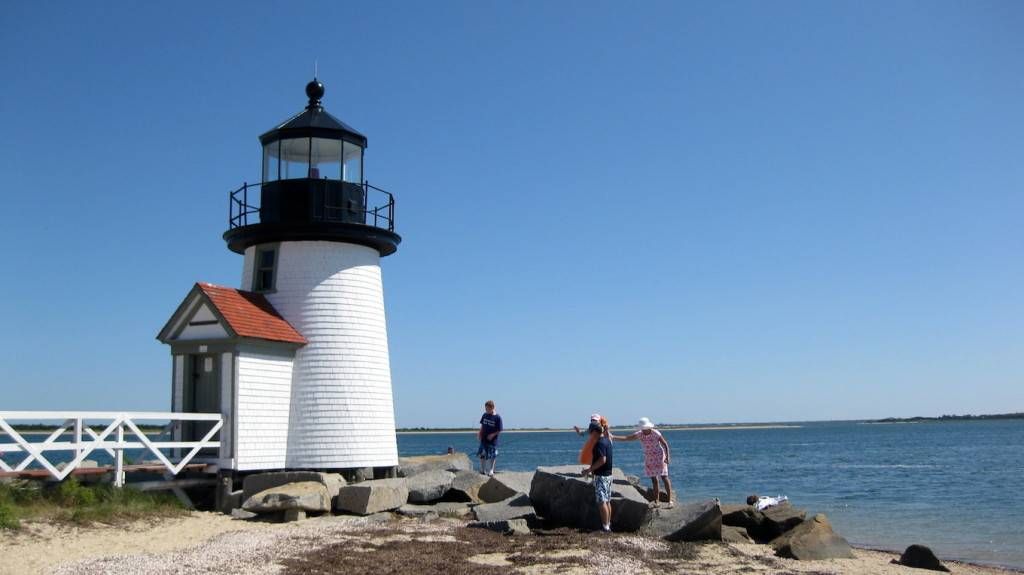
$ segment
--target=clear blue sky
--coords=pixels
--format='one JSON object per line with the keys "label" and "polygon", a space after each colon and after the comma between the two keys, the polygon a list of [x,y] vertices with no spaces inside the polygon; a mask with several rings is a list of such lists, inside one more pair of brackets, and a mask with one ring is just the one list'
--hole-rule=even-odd
{"label": "clear blue sky", "polygon": [[0,14],[0,186],[3,257],[0,286],[0,409],[167,410],[170,396],[170,356],[154,336],[196,280],[238,286],[242,260],[223,245],[228,190],[260,177],[258,135],[305,106],[304,88],[317,58],[328,110],[369,136],[365,176],[396,195],[400,251],[383,262],[398,422],[402,426],[473,425],[490,397],[511,426],[569,426],[598,409],[622,424],[644,415],[661,422],[771,421],[1024,411],[1024,2],[507,2],[225,3],[9,2]]}

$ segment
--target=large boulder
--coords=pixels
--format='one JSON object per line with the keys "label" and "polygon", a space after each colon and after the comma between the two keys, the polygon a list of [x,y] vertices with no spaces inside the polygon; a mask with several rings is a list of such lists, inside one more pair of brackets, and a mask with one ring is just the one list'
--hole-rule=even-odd
{"label": "large boulder", "polygon": [[754,543],[754,541],[749,535],[745,528],[727,525],[723,525],[721,537],[722,541],[729,543]]}
{"label": "large boulder", "polygon": [[915,568],[949,572],[950,570],[942,564],[929,547],[923,545],[915,544],[908,547],[897,562],[902,565]]}
{"label": "large boulder", "polygon": [[408,490],[405,479],[399,478],[391,479],[372,480],[345,486],[340,489],[335,502],[335,510],[362,515],[367,515],[397,509],[407,502]]}
{"label": "large boulder", "polygon": [[450,488],[445,497],[447,500],[468,502],[481,502],[480,491],[485,484],[492,479],[485,475],[472,471],[458,471],[455,475]]}
{"label": "large boulder", "polygon": [[794,507],[787,502],[780,505],[772,507],[760,512],[763,518],[759,526],[755,529],[748,528],[748,532],[759,542],[770,542],[791,529],[802,523],[806,517],[806,511]]}
{"label": "large boulder", "polygon": [[335,497],[342,486],[346,485],[346,481],[340,474],[309,471],[283,471],[279,472],[268,472],[249,475],[244,478],[241,500],[246,501],[255,494],[271,488],[299,482],[318,482],[324,485],[331,497]]}
{"label": "large boulder", "polygon": [[406,484],[408,491],[408,503],[426,503],[436,501],[442,498],[451,486],[455,477],[454,473],[445,470],[433,469],[406,478]]}
{"label": "large boulder", "polygon": [[503,501],[520,493],[529,494],[534,472],[499,472],[485,482],[479,489],[479,497],[481,501],[488,503]]}
{"label": "large boulder", "polygon": [[429,471],[437,470],[455,472],[466,470],[472,470],[473,466],[468,457],[465,453],[455,453],[451,454],[415,456],[399,458],[398,477],[411,477]]}
{"label": "large boulder", "polygon": [[326,486],[319,482],[313,481],[303,481],[276,486],[254,494],[245,501],[242,506],[243,510],[254,513],[269,513],[296,510],[315,512],[326,512],[331,510],[331,497]]}
{"label": "large boulder", "polygon": [[722,510],[722,519],[723,525],[740,528],[753,532],[757,532],[764,520],[764,515],[751,505],[735,504],[727,504],[721,506]]}
{"label": "large boulder", "polygon": [[524,494],[518,494],[503,501],[478,505],[473,508],[473,513],[477,520],[483,522],[489,522],[504,521],[514,519],[522,519],[533,520],[536,516],[534,508],[529,497]]}
{"label": "large boulder", "polygon": [[[590,480],[581,476],[581,465],[554,467],[541,467],[536,470],[530,487],[530,498],[538,514],[545,519],[556,524],[586,529],[601,529],[601,523],[594,495],[594,488]],[[637,531],[650,520],[649,503],[625,477],[619,469],[614,471],[612,489],[612,528],[617,531]]]}
{"label": "large boulder", "polygon": [[654,509],[651,520],[641,529],[644,534],[660,537],[670,541],[687,541],[722,540],[722,510],[717,499],[707,501],[684,504],[680,504],[670,509]]}
{"label": "large boulder", "polygon": [[776,555],[801,560],[814,560],[848,558],[854,558],[851,547],[847,541],[833,531],[830,523],[824,514],[817,514],[812,518],[804,521],[770,543],[776,550]]}

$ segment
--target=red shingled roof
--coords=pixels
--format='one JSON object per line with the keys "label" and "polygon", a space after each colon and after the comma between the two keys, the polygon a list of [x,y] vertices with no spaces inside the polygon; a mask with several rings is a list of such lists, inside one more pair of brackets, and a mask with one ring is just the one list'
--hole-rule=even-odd
{"label": "red shingled roof", "polygon": [[209,299],[237,336],[302,344],[306,344],[307,340],[279,314],[262,294],[234,289],[200,282],[196,285]]}

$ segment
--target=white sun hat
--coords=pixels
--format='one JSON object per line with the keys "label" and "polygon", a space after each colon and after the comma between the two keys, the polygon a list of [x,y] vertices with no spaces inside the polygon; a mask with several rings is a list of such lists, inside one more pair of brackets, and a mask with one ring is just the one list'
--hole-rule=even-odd
{"label": "white sun hat", "polygon": [[600,414],[596,413],[595,413],[590,416],[590,421],[600,421],[601,417]]}
{"label": "white sun hat", "polygon": [[655,426],[650,420],[649,418],[645,417],[641,417],[638,422],[637,427],[641,429],[653,429]]}

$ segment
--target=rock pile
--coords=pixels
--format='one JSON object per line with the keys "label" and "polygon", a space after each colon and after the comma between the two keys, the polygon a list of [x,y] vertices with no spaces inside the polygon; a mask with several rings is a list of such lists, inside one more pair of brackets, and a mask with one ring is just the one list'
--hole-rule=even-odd
{"label": "rock pile", "polygon": [[806,512],[786,502],[779,505],[760,511],[749,505],[723,505],[722,515],[723,531],[723,539],[741,543],[744,539],[771,545],[779,556],[803,560],[841,558],[853,558],[852,549],[846,540],[834,532],[826,516],[821,513],[806,520]]}
{"label": "rock pile", "polygon": [[[306,471],[262,473],[246,477],[242,491],[236,495],[242,509],[227,510],[237,517],[271,515],[284,520],[297,520],[309,514],[336,512],[368,516],[387,511],[428,520],[440,517],[465,518],[470,526],[489,529],[508,534],[526,534],[539,527],[571,527],[590,531],[601,528],[591,480],[580,475],[580,466],[540,467],[534,472],[507,472],[488,477],[475,472],[466,454],[401,458],[397,478],[364,480],[349,484],[341,475]],[[820,514],[808,519],[805,511],[786,503],[760,511],[749,505],[721,505],[717,499],[681,504],[671,507],[651,507],[649,491],[636,479],[614,469],[612,487],[612,529],[672,541],[723,541],[735,543],[755,542],[770,545],[779,556],[802,560],[853,558],[849,542],[834,532],[828,518]],[[918,549],[909,548],[900,563],[935,569],[939,561]]]}

